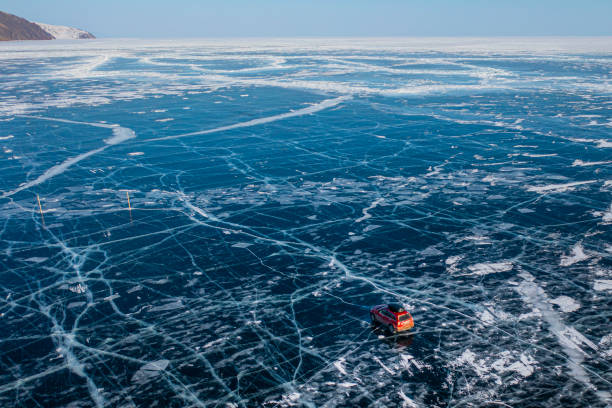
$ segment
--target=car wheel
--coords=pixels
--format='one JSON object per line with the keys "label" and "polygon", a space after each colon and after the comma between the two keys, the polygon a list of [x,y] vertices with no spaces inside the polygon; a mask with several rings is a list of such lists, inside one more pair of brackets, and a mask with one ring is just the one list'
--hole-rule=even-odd
{"label": "car wheel", "polygon": [[395,335],[396,333],[396,331],[393,325],[389,325],[387,328],[389,333],[392,335]]}
{"label": "car wheel", "polygon": [[376,324],[376,322],[375,315],[372,313],[370,313],[371,322],[372,324]]}

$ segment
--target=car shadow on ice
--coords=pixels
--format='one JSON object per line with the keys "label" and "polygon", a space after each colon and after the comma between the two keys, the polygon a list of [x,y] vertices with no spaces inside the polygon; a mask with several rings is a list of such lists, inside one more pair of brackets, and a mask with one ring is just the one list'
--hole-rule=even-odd
{"label": "car shadow on ice", "polygon": [[404,347],[410,347],[414,340],[414,333],[410,331],[403,332],[392,334],[384,327],[379,324],[368,321],[370,325],[372,333],[376,335],[379,340],[386,343],[392,348],[397,347],[403,348]]}

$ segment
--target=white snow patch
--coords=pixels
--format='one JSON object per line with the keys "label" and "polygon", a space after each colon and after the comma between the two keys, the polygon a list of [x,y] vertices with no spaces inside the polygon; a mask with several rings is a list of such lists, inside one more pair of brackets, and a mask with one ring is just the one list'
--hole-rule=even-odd
{"label": "white snow patch", "polygon": [[595,280],[593,288],[597,291],[612,291],[612,280]]}
{"label": "white snow patch", "polygon": [[569,138],[569,140],[576,142],[592,143],[596,144],[598,148],[612,148],[612,141],[611,141],[604,139],[596,139],[574,138]]}
{"label": "white snow patch", "polygon": [[572,312],[578,310],[582,306],[578,302],[571,298],[567,296],[560,296],[554,299],[550,300],[549,299],[549,303],[558,305],[560,309],[564,312]]}
{"label": "white snow patch", "polygon": [[425,249],[419,252],[420,255],[426,257],[438,257],[444,255],[444,253],[432,245]]}
{"label": "white snow patch", "polygon": [[553,157],[558,155],[556,153],[546,154],[541,154],[527,153],[523,153],[522,156],[533,158]]}
{"label": "white snow patch", "polygon": [[384,199],[382,198],[378,198],[378,199],[371,203],[371,205],[366,208],[362,209],[362,212],[363,216],[355,220],[356,223],[359,223],[367,219],[371,218],[371,216],[368,211],[373,209],[377,207],[380,203],[384,201]]}
{"label": "white snow patch", "polygon": [[468,266],[468,268],[472,273],[474,275],[486,275],[494,273],[506,272],[512,270],[513,266],[512,262],[504,261],[503,262],[489,263],[480,263]]}
{"label": "white snow patch", "polygon": [[612,141],[603,140],[599,140],[597,146],[599,148],[612,148]]}
{"label": "white snow patch", "polygon": [[69,290],[74,293],[78,293],[81,294],[86,292],[87,288],[88,287],[79,283],[78,284],[73,286],[69,286],[68,289]]}
{"label": "white snow patch", "polygon": [[29,258],[24,260],[27,262],[40,263],[48,259],[47,257],[31,257]]}
{"label": "white snow patch", "polygon": [[333,363],[334,366],[341,374],[346,375],[347,375],[346,369],[345,369],[344,365],[345,361],[344,358],[342,358],[337,361]]}
{"label": "white snow patch", "polygon": [[560,264],[562,266],[570,266],[576,263],[580,262],[589,258],[590,256],[585,254],[582,245],[579,243],[572,248],[570,255],[564,255],[561,257]]}
{"label": "white snow patch", "polygon": [[131,288],[126,291],[126,293],[130,294],[141,290],[143,289],[143,287],[139,285],[136,286]]}
{"label": "white snow patch", "polygon": [[139,369],[132,377],[131,381],[138,384],[143,384],[147,382],[151,379],[157,376],[169,366],[169,360],[160,360],[146,364]]}
{"label": "white snow patch", "polygon": [[82,302],[82,301],[80,302],[73,302],[69,303],[66,307],[68,309],[70,309],[78,307],[85,306],[86,304],[86,302]]}
{"label": "white snow patch", "polygon": [[[594,350],[598,350],[597,346],[574,328],[570,326],[566,326],[562,332],[562,334],[565,338],[568,345],[573,346],[582,345],[587,346]],[[587,354],[581,350],[585,355]]]}
{"label": "white snow patch", "polygon": [[388,374],[393,375],[396,373],[388,367],[377,357],[373,357],[373,358],[383,369],[383,370],[387,372]]}
{"label": "white snow patch", "polygon": [[612,357],[612,334],[608,334],[602,338],[598,344],[599,347],[604,358],[608,358]]}
{"label": "white snow patch", "polygon": [[536,362],[531,357],[521,353],[520,360],[514,363],[506,368],[507,371],[514,371],[518,373],[524,377],[528,377],[533,374],[534,370],[534,366],[532,365]]}
{"label": "white snow patch", "polygon": [[568,367],[571,376],[584,384],[589,388],[594,388],[586,371],[582,365],[587,354],[580,346],[585,345],[597,351],[597,346],[572,327],[565,325],[559,314],[551,306],[546,292],[535,282],[535,278],[527,272],[523,272],[519,275],[525,279],[515,290],[520,294],[524,302],[540,312],[542,317],[547,324],[549,329],[556,337],[564,352],[568,357]]}
{"label": "white snow patch", "polygon": [[463,256],[457,255],[453,256],[448,257],[445,262],[447,272],[452,274],[458,272],[459,268],[458,270],[457,264],[463,259]]}
{"label": "white snow patch", "polygon": [[612,203],[609,208],[608,211],[604,212],[602,216],[602,221],[607,224],[608,223],[612,223]]}
{"label": "white snow patch", "polygon": [[470,365],[476,372],[479,377],[481,377],[490,370],[486,365],[484,360],[477,360],[475,353],[468,349],[466,349],[459,358],[456,363],[464,365]]}
{"label": "white snow patch", "polygon": [[132,129],[126,128],[120,126],[112,127],[113,135],[111,138],[104,140],[106,144],[111,145],[115,145],[136,137],[135,133]]}
{"label": "white snow patch", "polygon": [[399,395],[402,400],[402,408],[418,408],[418,406],[412,399],[405,395],[405,393],[401,390],[400,389],[399,394]]}
{"label": "white snow patch", "polygon": [[148,311],[153,312],[168,311],[178,309],[184,307],[184,306],[181,300],[179,298],[179,300],[165,304],[160,306],[153,307]]}
{"label": "white snow patch", "polygon": [[118,294],[115,294],[108,296],[102,299],[105,301],[111,301],[116,299],[120,297],[120,295]]}
{"label": "white snow patch", "polygon": [[486,325],[492,325],[495,321],[495,317],[489,311],[485,310],[485,311],[477,313],[479,319]]}
{"label": "white snow patch", "polygon": [[603,161],[589,162],[585,162],[581,160],[578,159],[573,162],[572,167],[578,167],[576,166],[584,167],[591,166],[604,165],[612,163],[612,161]]}
{"label": "white snow patch", "polygon": [[456,240],[455,242],[460,243],[458,242],[469,241],[474,242],[475,245],[488,245],[492,244],[492,243],[489,237],[485,236],[477,235],[472,235],[470,236],[466,236]]}
{"label": "white snow patch", "polygon": [[348,388],[350,388],[358,385],[356,383],[346,382],[341,382],[343,383],[338,383],[338,386]]}
{"label": "white snow patch", "polygon": [[382,227],[379,225],[371,224],[373,225],[369,225],[362,231],[365,233],[376,229]]}
{"label": "white snow patch", "polygon": [[557,193],[571,191],[576,187],[582,185],[591,184],[596,182],[596,180],[587,180],[589,181],[574,182],[562,184],[555,184],[540,186],[531,186],[527,188],[527,191],[532,192],[541,193],[539,194],[546,193]]}
{"label": "white snow patch", "polygon": [[237,248],[246,248],[253,245],[253,244],[244,242],[240,242],[232,245],[232,247]]}
{"label": "white snow patch", "polygon": [[522,213],[523,214],[534,213],[535,211],[535,210],[527,208],[521,208],[517,210],[519,211],[518,212]]}

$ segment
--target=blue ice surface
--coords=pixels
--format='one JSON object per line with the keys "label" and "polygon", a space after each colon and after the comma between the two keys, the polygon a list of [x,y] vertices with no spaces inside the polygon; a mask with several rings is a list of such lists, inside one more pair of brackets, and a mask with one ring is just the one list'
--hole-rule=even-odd
{"label": "blue ice surface", "polygon": [[[612,298],[612,101],[611,94],[612,44],[603,51],[559,50],[558,44],[539,49],[527,40],[515,50],[488,41],[488,48],[432,43],[430,49],[394,43],[295,42],[253,43],[98,41],[60,45],[25,43],[0,48],[0,406],[117,406],[487,406],[609,406],[612,375]],[[368,307],[389,301],[402,301],[416,319],[413,333],[391,338],[369,324]]]}

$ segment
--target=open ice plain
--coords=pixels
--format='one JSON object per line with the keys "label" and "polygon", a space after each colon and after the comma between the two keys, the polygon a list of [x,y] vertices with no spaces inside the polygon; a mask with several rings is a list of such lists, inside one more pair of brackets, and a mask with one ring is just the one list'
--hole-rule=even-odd
{"label": "open ice plain", "polygon": [[[197,41],[113,41],[1,44],[0,53],[0,406],[38,407],[261,406],[439,406],[610,406],[612,373],[612,39],[451,40],[391,39],[385,40]],[[410,306],[416,325],[413,335],[387,339],[369,326],[368,306],[395,299]]]}

